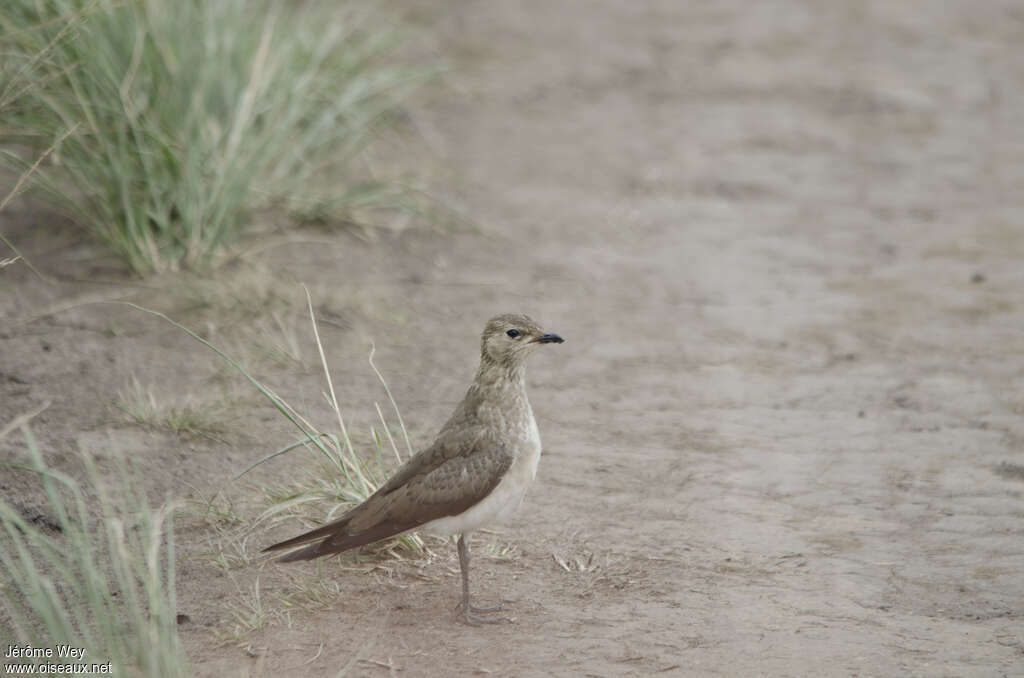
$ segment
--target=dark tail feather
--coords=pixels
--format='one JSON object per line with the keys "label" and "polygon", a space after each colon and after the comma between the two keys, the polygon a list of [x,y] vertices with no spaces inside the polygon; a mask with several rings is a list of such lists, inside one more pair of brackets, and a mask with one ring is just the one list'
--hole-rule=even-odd
{"label": "dark tail feather", "polygon": [[277,561],[282,563],[299,561],[304,560],[310,560],[322,555],[320,552],[321,543],[311,545],[287,554],[276,559]]}
{"label": "dark tail feather", "polygon": [[317,558],[338,553],[397,535],[409,529],[415,525],[397,525],[390,521],[379,524],[356,535],[346,534],[348,518],[344,518],[338,521],[266,548],[264,552],[283,549],[308,543],[312,541],[318,542],[279,557],[277,562],[292,562]]}
{"label": "dark tail feather", "polygon": [[[343,530],[351,518],[347,516],[341,519],[287,540],[274,544],[263,549],[263,552],[280,550],[304,544],[331,536]],[[290,555],[286,557],[291,559]]]}

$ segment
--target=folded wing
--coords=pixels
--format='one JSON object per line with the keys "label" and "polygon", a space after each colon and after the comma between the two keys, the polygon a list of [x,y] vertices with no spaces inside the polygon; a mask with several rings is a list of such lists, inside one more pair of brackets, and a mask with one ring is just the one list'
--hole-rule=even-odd
{"label": "folded wing", "polygon": [[270,546],[264,551],[272,551],[310,544],[281,558],[283,562],[311,559],[340,552],[394,536],[441,518],[460,514],[487,496],[497,485],[513,461],[504,444],[480,428],[455,435],[442,436],[444,440],[414,456],[368,499],[336,521],[291,539]]}

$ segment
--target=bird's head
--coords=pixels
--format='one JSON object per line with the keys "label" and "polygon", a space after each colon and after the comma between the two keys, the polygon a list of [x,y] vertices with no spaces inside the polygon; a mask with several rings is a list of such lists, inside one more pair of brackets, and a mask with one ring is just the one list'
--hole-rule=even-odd
{"label": "bird's head", "polygon": [[501,314],[489,320],[482,333],[481,350],[483,360],[509,366],[517,366],[540,345],[550,343],[560,343],[564,341],[559,335],[547,332],[528,316],[516,314]]}

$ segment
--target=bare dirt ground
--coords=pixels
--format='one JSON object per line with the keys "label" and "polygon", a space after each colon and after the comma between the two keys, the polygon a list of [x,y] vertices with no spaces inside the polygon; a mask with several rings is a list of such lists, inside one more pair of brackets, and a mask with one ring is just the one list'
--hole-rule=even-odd
{"label": "bare dirt ground", "polygon": [[[0,273],[0,420],[51,399],[35,426],[51,462],[73,466],[77,452],[121,450],[144,462],[155,493],[200,498],[222,488],[248,519],[247,489],[232,474],[292,439],[284,424],[199,345],[157,319],[123,307],[82,302],[127,295],[217,337],[257,324],[273,308],[298,329],[303,357],[291,364],[267,362],[258,376],[322,421],[328,418],[296,281],[310,284],[351,428],[366,433],[384,396],[365,362],[371,338],[416,444],[427,443],[473,375],[481,323],[496,312],[525,311],[568,340],[533,359],[530,390],[546,447],[537,482],[514,523],[475,538],[475,592],[482,600],[508,600],[515,624],[466,629],[453,618],[459,583],[454,548],[432,542],[432,557],[280,566],[256,561],[214,567],[208,526],[197,520],[180,527],[179,604],[185,645],[198,676],[690,675],[695,676],[1024,676],[1024,223],[1024,12],[1019,3],[473,2],[418,2],[408,15],[427,29],[416,49],[450,61],[441,89],[409,114],[432,156],[444,197],[482,223],[482,233],[410,232],[368,244],[349,234],[307,232],[262,249],[208,283],[214,294],[178,279],[134,282],[113,268],[87,243],[31,232],[33,214],[11,210],[0,221],[36,264],[62,282],[44,286],[18,266]],[[216,441],[131,425],[110,406],[133,375],[160,397],[229,403]],[[258,585],[266,625],[224,641],[236,611]],[[262,466],[254,479],[280,483],[309,465],[294,454]],[[248,534],[250,553],[298,528],[294,524]],[[34,498],[14,475],[0,489],[32,511]],[[300,586],[330,592],[300,605]],[[0,453],[22,454],[9,439]]]}

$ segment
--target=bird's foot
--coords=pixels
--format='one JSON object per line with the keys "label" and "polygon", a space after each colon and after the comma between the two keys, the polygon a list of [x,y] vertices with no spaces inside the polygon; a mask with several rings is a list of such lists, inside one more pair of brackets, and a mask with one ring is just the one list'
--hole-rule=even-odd
{"label": "bird's foot", "polygon": [[[469,604],[467,609],[472,613],[479,613],[488,614],[503,611],[507,609],[505,605],[499,604],[492,606],[480,606]],[[462,610],[466,606],[460,602],[457,606],[457,610]]]}
{"label": "bird's foot", "polygon": [[504,605],[486,606],[477,606],[463,601],[456,606],[456,610],[464,623],[471,626],[477,626],[483,624],[511,623],[515,620],[506,616],[492,616],[496,613],[507,609]]}
{"label": "bird's foot", "polygon": [[485,624],[513,623],[513,619],[506,616],[487,616],[492,613],[479,613],[468,610],[462,610],[460,616],[462,621],[469,626],[477,626]]}

